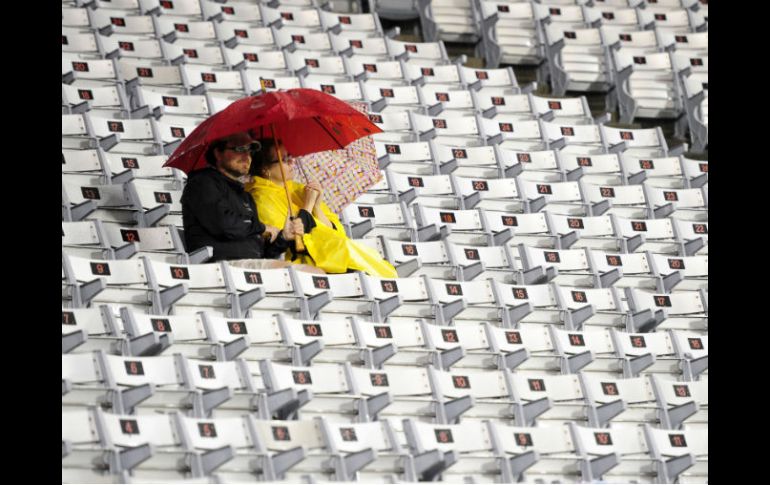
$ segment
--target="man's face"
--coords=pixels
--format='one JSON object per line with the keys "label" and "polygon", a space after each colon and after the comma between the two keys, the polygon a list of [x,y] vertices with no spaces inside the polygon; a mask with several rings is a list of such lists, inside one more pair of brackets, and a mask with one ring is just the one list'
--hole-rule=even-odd
{"label": "man's face", "polygon": [[224,148],[215,151],[217,162],[216,166],[218,170],[228,177],[235,179],[249,174],[249,169],[251,164],[250,145],[253,141],[248,134],[242,133],[227,138]]}

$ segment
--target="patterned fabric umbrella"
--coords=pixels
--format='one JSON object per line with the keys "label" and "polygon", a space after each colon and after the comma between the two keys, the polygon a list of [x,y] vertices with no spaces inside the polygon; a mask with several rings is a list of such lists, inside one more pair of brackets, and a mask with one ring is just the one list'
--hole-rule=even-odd
{"label": "patterned fabric umbrella", "polygon": [[[297,181],[304,183],[314,180],[319,182],[324,189],[323,194],[324,201],[335,213],[339,214],[343,208],[352,202],[360,195],[379,182],[383,178],[377,159],[375,147],[371,135],[354,141],[343,149],[314,153],[304,156],[296,157],[297,167],[301,170],[295,170]],[[351,106],[365,115],[367,114],[366,104],[361,102],[349,102]]]}

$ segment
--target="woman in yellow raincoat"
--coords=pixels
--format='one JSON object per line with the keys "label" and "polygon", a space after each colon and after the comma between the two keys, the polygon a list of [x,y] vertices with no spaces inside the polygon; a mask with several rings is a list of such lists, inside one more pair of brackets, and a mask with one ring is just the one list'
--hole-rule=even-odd
{"label": "woman in yellow raincoat", "polygon": [[[359,270],[373,276],[397,278],[396,269],[388,262],[382,259],[376,249],[357,243],[347,237],[338,216],[322,201],[322,188],[318,182],[311,182],[305,185],[293,180],[293,165],[285,153],[285,149],[281,145],[283,164],[292,206],[292,213],[302,218],[305,228],[303,242],[307,251],[298,255],[287,252],[286,258],[298,263],[313,265],[329,273],[344,273],[350,270]],[[288,214],[286,193],[283,183],[274,140],[263,140],[261,150],[253,154],[250,172],[253,176],[245,188],[254,198],[261,221],[268,225],[279,227],[285,222]]]}

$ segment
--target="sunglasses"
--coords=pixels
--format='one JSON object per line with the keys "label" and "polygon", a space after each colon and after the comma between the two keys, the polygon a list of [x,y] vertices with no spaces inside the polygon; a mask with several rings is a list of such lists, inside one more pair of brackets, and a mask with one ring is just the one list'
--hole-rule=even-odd
{"label": "sunglasses", "polygon": [[261,143],[255,142],[250,144],[234,147],[225,146],[224,149],[233,151],[237,153],[243,154],[244,153],[248,153],[252,151],[257,150],[257,151],[261,149]]}

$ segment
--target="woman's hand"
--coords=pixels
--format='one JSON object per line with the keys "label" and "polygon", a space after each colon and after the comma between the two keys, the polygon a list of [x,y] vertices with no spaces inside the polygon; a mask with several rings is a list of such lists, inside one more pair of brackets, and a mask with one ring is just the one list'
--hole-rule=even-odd
{"label": "woman's hand", "polygon": [[306,184],[304,189],[305,197],[304,209],[309,212],[313,212],[313,209],[321,198],[322,189],[320,183],[312,181]]}
{"label": "woman's hand", "polygon": [[290,241],[294,239],[296,235],[300,236],[304,234],[304,226],[301,219],[297,217],[292,220],[287,215],[287,218],[282,232],[283,236],[286,241]]}

